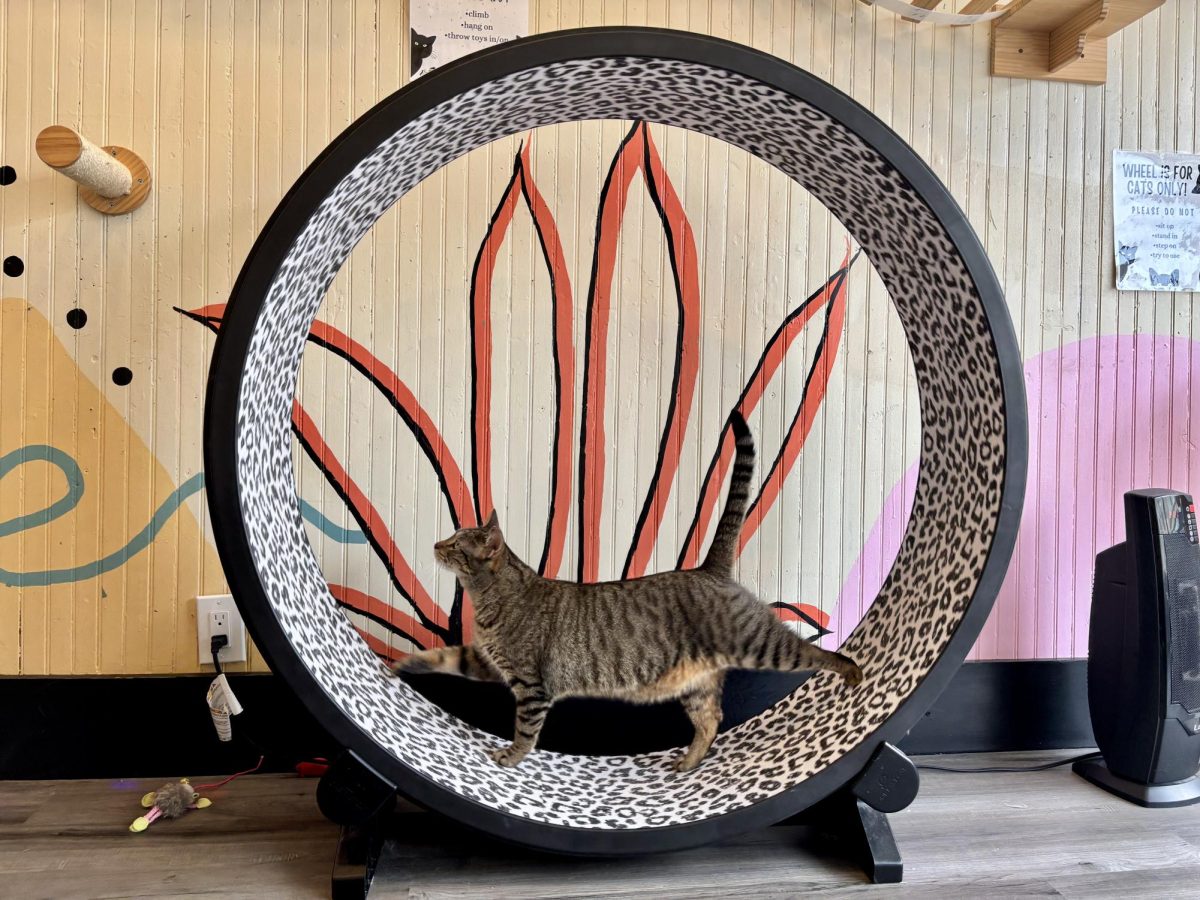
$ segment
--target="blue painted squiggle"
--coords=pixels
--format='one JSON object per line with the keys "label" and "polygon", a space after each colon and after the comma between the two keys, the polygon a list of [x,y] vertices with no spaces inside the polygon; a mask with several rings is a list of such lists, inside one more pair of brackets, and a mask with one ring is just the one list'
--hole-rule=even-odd
{"label": "blue painted squiggle", "polygon": [[345,544],[367,544],[367,539],[361,530],[354,528],[343,528],[324,516],[321,512],[304,500],[300,500],[300,510],[303,518],[334,541]]}
{"label": "blue painted squiggle", "polygon": [[[0,584],[19,587],[41,586],[86,580],[120,567],[150,544],[186,499],[205,487],[205,473],[198,473],[176,488],[158,508],[147,525],[118,550],[90,563],[62,569],[27,572],[16,572],[0,568]],[[41,460],[56,466],[67,477],[68,493],[45,509],[0,522],[0,538],[48,524],[73,509],[79,503],[84,491],[83,473],[76,461],[63,451],[46,445],[29,445],[0,457],[0,479],[25,462]],[[366,538],[360,530],[342,528],[302,499],[300,505],[302,516],[330,538],[341,543],[354,544],[366,543]]]}
{"label": "blue painted squiggle", "polygon": [[0,522],[0,538],[46,524],[74,508],[82,496],[84,488],[83,474],[76,461],[63,451],[48,445],[31,444],[0,457],[0,480],[19,466],[28,462],[44,461],[58,468],[67,479],[68,489],[64,496],[44,509]]}
{"label": "blue painted squiggle", "polygon": [[154,514],[149,523],[122,548],[98,560],[86,564],[68,568],[33,572],[14,572],[0,568],[0,583],[18,587],[41,586],[85,580],[110,571],[123,565],[132,557],[148,546],[186,498],[203,487],[204,478],[203,473],[198,473],[173,491]]}

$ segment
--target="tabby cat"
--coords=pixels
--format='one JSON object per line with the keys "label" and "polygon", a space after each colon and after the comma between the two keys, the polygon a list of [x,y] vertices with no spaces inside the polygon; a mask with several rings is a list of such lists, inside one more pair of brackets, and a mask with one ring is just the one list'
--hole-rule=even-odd
{"label": "tabby cat", "polygon": [[464,528],[434,546],[438,563],[453,572],[475,603],[475,641],[469,645],[425,650],[406,657],[395,666],[396,672],[440,672],[506,683],[517,699],[513,743],[492,754],[501,766],[516,766],[534,747],[548,711],[557,699],[572,696],[606,697],[641,703],[680,699],[696,730],[691,744],[675,764],[677,772],[694,769],[710,749],[720,723],[724,671],[733,668],[791,671],[832,670],[856,687],[864,676],[852,659],[807,643],[778,621],[768,607],[730,577],[754,468],[754,445],[747,423],[736,413],[730,418],[737,449],[727,500],[707,557],[697,569],[666,572],[619,582],[583,584],[541,578],[506,545],[495,512],[483,527]]}

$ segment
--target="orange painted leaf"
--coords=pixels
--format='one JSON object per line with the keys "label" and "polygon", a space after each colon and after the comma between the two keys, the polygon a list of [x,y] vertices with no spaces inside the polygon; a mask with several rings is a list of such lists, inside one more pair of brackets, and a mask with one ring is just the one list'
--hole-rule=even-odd
{"label": "orange painted leaf", "polygon": [[676,353],[671,399],[666,424],[660,442],[657,465],[651,487],[643,505],[623,572],[625,579],[644,575],[652,556],[667,503],[676,479],[684,439],[694,398],[698,374],[701,313],[699,265],[694,234],[682,204],[660,158],[648,129],[643,125],[645,178],[648,190],[660,214],[667,240],[677,300],[678,323]]}
{"label": "orange painted leaf", "polygon": [[801,402],[786,435],[782,446],[771,467],[758,495],[751,505],[742,528],[738,549],[742,551],[756,532],[781,491],[783,483],[797,459],[823,402],[842,336],[845,316],[847,275],[843,273],[836,281],[832,298],[828,305],[825,328],[803,392]]}
{"label": "orange painted leaf", "polygon": [[[844,289],[845,279],[852,261],[848,248],[839,269],[829,276],[823,285],[787,316],[770,339],[743,390],[735,408],[747,419],[758,404],[794,342],[814,316]],[[697,509],[678,562],[678,568],[693,568],[700,563],[700,550],[713,518],[727,472],[734,456],[734,441],[731,429],[726,422],[718,447],[706,475]],[[806,385],[805,398],[809,394]]]}
{"label": "orange painted leaf", "polygon": [[585,343],[585,360],[579,466],[579,538],[578,581],[593,582],[598,579],[606,445],[604,426],[607,372],[607,338],[611,312],[612,284],[616,261],[620,225],[633,176],[643,167],[645,155],[645,125],[639,122],[627,134],[612,162],[602,189],[596,229],[597,239],[588,294]]}
{"label": "orange painted leaf", "polygon": [[530,159],[531,135],[518,159],[521,189],[531,216],[550,278],[554,319],[553,347],[556,399],[550,508],[539,572],[547,577],[557,577],[563,560],[567,530],[571,509],[573,462],[573,443],[575,435],[575,352],[573,328],[574,308],[570,275],[556,222],[534,179]]}

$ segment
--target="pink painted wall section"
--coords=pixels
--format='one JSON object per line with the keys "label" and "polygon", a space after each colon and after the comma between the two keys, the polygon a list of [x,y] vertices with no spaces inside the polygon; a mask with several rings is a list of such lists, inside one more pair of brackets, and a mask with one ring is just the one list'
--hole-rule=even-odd
{"label": "pink painted wall section", "polygon": [[865,542],[859,557],[848,573],[827,626],[830,633],[822,639],[822,645],[833,650],[848,636],[878,593],[895,559],[910,515],[917,482],[918,467],[915,463],[906,470],[902,480],[894,486],[885,501],[880,515]]}
{"label": "pink painted wall section", "polygon": [[[1096,552],[1124,539],[1122,500],[1125,491],[1140,487],[1164,487],[1196,493],[1200,486],[1200,461],[1190,423],[1200,421],[1200,385],[1192,385],[1200,355],[1200,343],[1186,338],[1142,334],[1102,336],[1043,353],[1024,364],[1029,406],[1029,476],[1023,517],[1014,557],[993,611],[971,655],[971,659],[1033,659],[1086,657],[1093,563]],[[841,591],[824,644],[835,647],[852,629],[879,589],[898,550],[911,507],[917,472],[915,464],[891,493]]]}

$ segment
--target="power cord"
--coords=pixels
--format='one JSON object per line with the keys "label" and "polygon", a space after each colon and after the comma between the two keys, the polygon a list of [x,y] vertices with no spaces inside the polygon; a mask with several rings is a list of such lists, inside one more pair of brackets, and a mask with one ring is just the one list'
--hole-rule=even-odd
{"label": "power cord", "polygon": [[[257,765],[252,769],[237,773],[215,786],[222,786],[237,777],[254,772],[262,767],[268,755],[278,756],[282,754],[269,754],[262,744],[252,736],[253,727],[247,727],[248,722],[240,721],[240,716],[238,734],[241,739],[260,755]],[[224,634],[210,636],[210,650],[213,662],[217,675],[222,675],[223,673],[219,658],[219,651],[229,644],[228,636]]]}
{"label": "power cord", "polygon": [[[224,674],[219,659],[219,651],[229,644],[228,636],[224,634],[210,636],[210,650],[214,667],[218,676]],[[238,733],[260,756],[259,767],[267,755],[266,750],[246,732],[244,728],[240,728]]]}
{"label": "power cord", "polygon": [[1098,758],[1102,755],[1099,751],[1093,751],[1075,757],[1029,767],[1001,767],[961,768],[922,764],[917,764],[916,769],[961,774],[1019,773],[1045,771],[1077,762]]}
{"label": "power cord", "polygon": [[212,635],[210,641],[210,650],[215,670],[218,675],[223,674],[221,665],[219,661],[219,651],[229,644],[228,636],[224,634]]}

